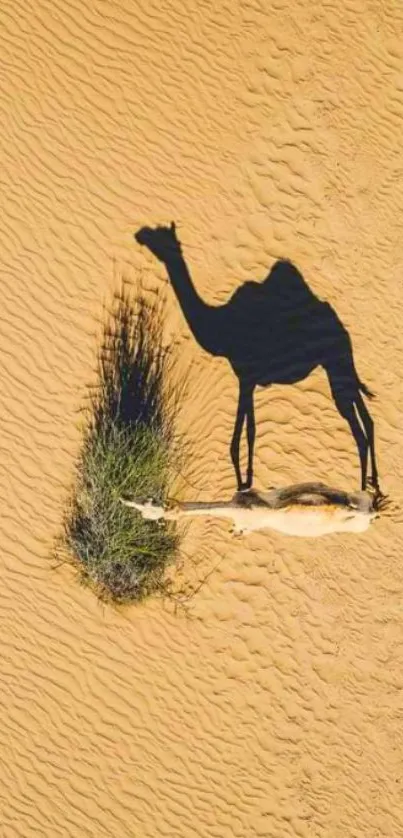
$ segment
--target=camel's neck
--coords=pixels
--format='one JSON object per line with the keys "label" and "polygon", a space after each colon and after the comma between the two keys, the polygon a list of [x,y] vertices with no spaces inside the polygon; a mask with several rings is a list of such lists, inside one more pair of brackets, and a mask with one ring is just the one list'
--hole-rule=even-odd
{"label": "camel's neck", "polygon": [[195,288],[185,261],[180,253],[171,256],[165,262],[170,281],[186,321],[195,338],[204,349],[214,355],[225,355],[224,338],[221,323],[221,308],[208,305],[200,297]]}

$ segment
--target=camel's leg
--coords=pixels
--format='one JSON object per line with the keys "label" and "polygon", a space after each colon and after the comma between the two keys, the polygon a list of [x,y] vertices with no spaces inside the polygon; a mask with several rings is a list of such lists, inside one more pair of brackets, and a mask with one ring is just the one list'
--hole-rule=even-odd
{"label": "camel's leg", "polygon": [[357,446],[360,459],[361,471],[361,487],[363,491],[366,489],[367,477],[367,470],[368,452],[369,444],[366,436],[357,418],[354,407],[354,402],[350,399],[334,395],[337,408],[340,414],[349,424]]}
{"label": "camel's leg", "polygon": [[374,423],[370,414],[360,393],[358,393],[355,402],[357,411],[363,425],[366,435],[368,443],[371,463],[371,483],[375,489],[379,490],[378,470],[377,469],[375,449]]}
{"label": "camel's leg", "polygon": [[[234,466],[237,482],[238,490],[250,488],[252,480],[252,475],[253,465],[252,461],[253,455],[253,447],[255,432],[255,426],[253,414],[253,388],[240,381],[238,405],[233,435],[230,448],[232,462]],[[246,417],[248,417],[247,431],[248,435],[248,467],[247,484],[243,483],[241,474],[240,463],[240,446],[243,427]],[[248,418],[251,416],[251,403],[252,405],[252,421]]]}

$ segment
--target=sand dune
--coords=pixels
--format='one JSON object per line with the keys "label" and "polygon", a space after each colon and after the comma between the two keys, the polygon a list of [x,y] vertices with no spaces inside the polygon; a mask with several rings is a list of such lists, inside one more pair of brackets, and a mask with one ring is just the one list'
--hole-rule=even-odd
{"label": "sand dune", "polygon": [[[403,221],[402,84],[403,10],[395,0],[322,4],[242,2],[93,2],[4,2],[0,14],[2,36],[1,135],[2,185],[0,351],[1,626],[0,831],[4,838],[240,837],[396,838],[402,834],[403,743],[401,730],[403,546],[401,429]],[[49,555],[60,522],[80,440],[81,409],[94,372],[105,307],[123,277],[133,284],[140,271],[147,294],[165,293],[166,335],[177,353],[176,376],[189,378],[179,421],[193,456],[186,475],[193,499],[229,497],[236,487],[228,450],[237,398],[236,380],[227,362],[203,351],[189,332],[160,264],[133,240],[136,229],[175,220],[197,290],[209,304],[224,303],[246,279],[263,280],[278,257],[293,260],[314,293],[331,304],[351,336],[358,373],[378,398],[372,403],[381,485],[398,506],[359,536],[337,535],[313,541],[260,532],[235,543],[222,522],[197,520],[188,528],[184,543],[183,580],[207,579],[190,603],[190,620],[156,603],[123,612],[99,605],[91,592],[80,588],[69,569],[52,570]],[[352,436],[334,406],[324,372],[317,370],[301,383],[257,391],[255,484],[262,487],[316,480],[358,490],[359,466]]]}

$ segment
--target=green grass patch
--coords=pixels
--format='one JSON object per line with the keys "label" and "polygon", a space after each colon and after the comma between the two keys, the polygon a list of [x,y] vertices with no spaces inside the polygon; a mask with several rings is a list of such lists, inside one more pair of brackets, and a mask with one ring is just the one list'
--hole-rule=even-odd
{"label": "green grass patch", "polygon": [[168,356],[161,346],[161,318],[158,304],[148,308],[143,298],[131,303],[126,291],[115,299],[109,322],[106,326],[98,363],[98,386],[91,392],[82,448],[77,464],[73,489],[64,521],[62,543],[79,571],[82,581],[93,585],[100,598],[120,603],[139,601],[152,594],[168,592],[166,568],[175,561],[178,549],[178,536],[172,524],[144,520],[136,511],[125,506],[120,501],[121,497],[143,500],[151,498],[160,503],[166,502],[169,487],[179,468],[179,446],[174,435],[174,423],[177,401],[167,389]]}

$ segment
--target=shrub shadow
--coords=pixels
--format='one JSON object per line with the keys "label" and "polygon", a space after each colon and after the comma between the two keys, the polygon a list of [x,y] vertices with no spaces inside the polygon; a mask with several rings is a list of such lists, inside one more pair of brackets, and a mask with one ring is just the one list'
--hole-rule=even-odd
{"label": "shrub shadow", "polygon": [[162,433],[172,432],[172,398],[169,409],[167,403],[167,390],[163,388],[167,373],[168,353],[161,344],[162,322],[161,309],[157,301],[151,308],[142,295],[137,296],[135,305],[124,286],[120,293],[115,295],[112,311],[104,331],[103,340],[98,362],[98,384],[91,396],[94,430],[98,431],[107,424],[125,428],[141,423]]}

